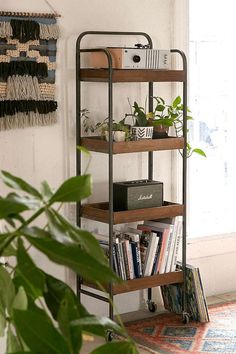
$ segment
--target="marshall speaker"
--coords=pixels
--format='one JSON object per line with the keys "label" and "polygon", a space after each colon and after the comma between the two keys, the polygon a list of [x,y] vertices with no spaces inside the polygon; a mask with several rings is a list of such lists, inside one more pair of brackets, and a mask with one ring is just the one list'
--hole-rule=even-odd
{"label": "marshall speaker", "polygon": [[132,210],[137,209],[154,207],[158,207],[163,205],[163,183],[158,181],[148,180],[139,180],[113,183],[113,191],[114,209],[115,211],[124,210]]}

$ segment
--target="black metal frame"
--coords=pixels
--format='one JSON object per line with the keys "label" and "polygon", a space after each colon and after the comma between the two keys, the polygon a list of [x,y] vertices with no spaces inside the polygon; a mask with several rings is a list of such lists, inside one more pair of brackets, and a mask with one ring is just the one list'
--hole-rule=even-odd
{"label": "black metal frame", "polygon": [[[76,48],[76,145],[81,145],[81,121],[80,117],[81,107],[81,82],[80,78],[81,58],[81,53],[92,52],[104,52],[107,58],[108,66],[108,106],[109,128],[109,244],[112,245],[113,235],[113,150],[112,133],[113,111],[113,83],[112,79],[113,75],[112,58],[108,49],[104,48],[81,49],[81,42],[84,37],[88,35],[122,35],[143,36],[147,40],[149,48],[153,48],[152,38],[146,33],[142,32],[123,32],[101,31],[87,31],[82,33],[81,33],[77,39]],[[183,239],[182,254],[183,276],[184,280],[183,285],[184,289],[183,294],[183,315],[187,314],[186,303],[186,197],[187,175],[187,91],[187,62],[185,54],[181,51],[176,49],[171,50],[171,52],[180,54],[183,62],[183,69],[186,74],[186,78],[183,84],[183,104],[184,108],[183,113],[183,134],[184,140],[183,159],[183,173],[182,196],[182,200],[184,208],[183,219]],[[109,302],[109,315],[112,320],[113,318],[113,294],[112,283],[109,287],[109,294],[111,301],[106,297],[102,296],[90,291],[85,290],[81,287],[83,279],[77,278],[77,293],[79,297],[81,293],[104,301]],[[153,82],[148,82],[148,101],[149,111],[153,111]],[[148,152],[148,177],[151,181],[153,178],[153,152]],[[81,175],[81,153],[77,148],[76,157],[76,174]],[[80,226],[80,212],[81,204],[77,203],[76,220],[78,226]],[[109,247],[109,257],[110,267],[113,268],[113,258],[112,247]],[[148,301],[151,301],[151,287],[148,290]]]}

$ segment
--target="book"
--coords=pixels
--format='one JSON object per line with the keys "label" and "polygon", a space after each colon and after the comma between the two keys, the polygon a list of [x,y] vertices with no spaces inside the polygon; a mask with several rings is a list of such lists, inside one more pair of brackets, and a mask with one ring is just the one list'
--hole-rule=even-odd
{"label": "book", "polygon": [[152,232],[148,237],[149,238],[148,242],[148,246],[144,264],[143,267],[143,275],[146,276],[150,276],[152,272],[154,262],[155,258],[156,251],[158,247],[159,239],[156,233]]}
{"label": "book", "polygon": [[[201,322],[209,322],[209,317],[206,299],[205,296],[199,268],[188,264],[186,266],[186,310],[190,317],[190,320]],[[172,284],[161,286],[161,290],[164,306],[168,311],[177,313],[178,314],[182,314],[183,308],[183,283],[178,284]],[[182,265],[179,261],[177,264],[177,269],[182,270]]]}
{"label": "book", "polygon": [[140,261],[138,257],[138,247],[137,242],[131,240],[131,242],[130,240],[132,254],[133,258],[133,262],[135,278],[140,278],[141,276],[140,272],[140,268],[139,263]]}
{"label": "book", "polygon": [[129,276],[129,279],[134,279],[134,272],[133,259],[132,252],[131,248],[130,241],[126,239],[125,238],[123,242],[126,250],[127,258],[127,264]]}
{"label": "book", "polygon": [[[124,239],[128,239],[130,241],[131,245],[133,260],[134,268],[136,277],[141,277],[142,275],[142,266],[141,262],[140,245],[140,233],[137,232],[137,229],[136,232],[124,232],[123,235]],[[134,249],[136,253],[135,257],[134,255]],[[135,246],[134,248],[134,244],[135,242]]]}
{"label": "book", "polygon": [[121,277],[123,280],[127,280],[126,277],[126,269],[124,256],[122,244],[121,240],[118,238],[116,239],[117,247],[117,255],[118,255],[117,259],[120,264],[121,272]]}
{"label": "book", "polygon": [[178,255],[182,239],[182,220],[178,219],[175,231],[175,239],[173,251],[172,258],[170,266],[170,271],[175,271],[177,263],[178,257]]}

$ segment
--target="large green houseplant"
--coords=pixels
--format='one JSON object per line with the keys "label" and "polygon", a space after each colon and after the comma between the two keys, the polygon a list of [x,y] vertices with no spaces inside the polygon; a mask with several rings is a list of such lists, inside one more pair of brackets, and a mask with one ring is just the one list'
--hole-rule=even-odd
{"label": "large green houseplant", "polygon": [[[75,293],[68,285],[37,266],[31,254],[31,248],[35,248],[55,263],[69,268],[82,277],[99,285],[120,281],[109,267],[108,262],[96,239],[89,233],[70,223],[59,211],[61,204],[73,202],[79,202],[91,194],[91,183],[89,174],[67,179],[54,193],[46,181],[42,183],[40,192],[24,180],[5,171],[1,171],[2,180],[12,191],[4,197],[0,195],[0,219],[5,225],[0,235],[0,255],[1,259],[0,270],[0,336],[6,336],[6,353],[55,354],[79,354],[85,333],[105,337],[108,329],[113,331],[122,336],[123,340],[115,342],[109,342],[92,351],[93,354],[122,353],[138,353],[133,341],[127,336],[122,323],[118,324],[105,317],[97,317],[89,313],[79,300]],[[42,219],[43,215],[46,223],[43,227],[38,226],[38,218]]]}

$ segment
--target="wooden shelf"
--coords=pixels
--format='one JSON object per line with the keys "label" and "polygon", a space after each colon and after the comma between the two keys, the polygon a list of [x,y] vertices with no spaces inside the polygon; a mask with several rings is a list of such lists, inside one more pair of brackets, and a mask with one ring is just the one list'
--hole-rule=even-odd
{"label": "wooden shelf", "polygon": [[[184,145],[184,138],[170,137],[169,138],[159,139],[145,139],[136,141],[118,142],[113,142],[113,154],[130,153],[134,152],[157,151],[166,150],[183,149]],[[106,141],[99,136],[94,137],[83,137],[81,140],[81,145],[85,147],[90,151],[94,151],[104,153],[109,153],[109,142]]]}
{"label": "wooden shelf", "polygon": [[[186,75],[185,71],[181,70],[174,70],[140,69],[135,70],[131,69],[112,69],[112,83],[121,82],[182,82],[186,81]],[[84,68],[80,70],[80,81],[101,82],[108,82],[108,69],[94,69]]]}
{"label": "wooden shelf", "polygon": [[[183,283],[183,272],[181,271],[175,271],[177,272],[172,272],[155,275],[152,276],[139,278],[131,280],[125,281],[119,284],[115,284],[113,287],[113,294],[116,295],[133,291],[139,290],[156,287],[159,286],[169,284],[179,283]],[[83,285],[96,289],[98,289],[98,288],[95,284],[87,282],[84,282]]]}
{"label": "wooden shelf", "polygon": [[[173,217],[183,215],[184,210],[184,206],[180,204],[165,201],[163,206],[160,207],[156,207],[140,209],[123,211],[117,211],[113,212],[113,223],[116,224],[126,223],[139,221],[143,220],[158,219],[169,217]],[[85,204],[81,206],[81,217],[87,218],[93,220],[106,223],[109,223],[109,202],[103,202],[101,203]]]}

